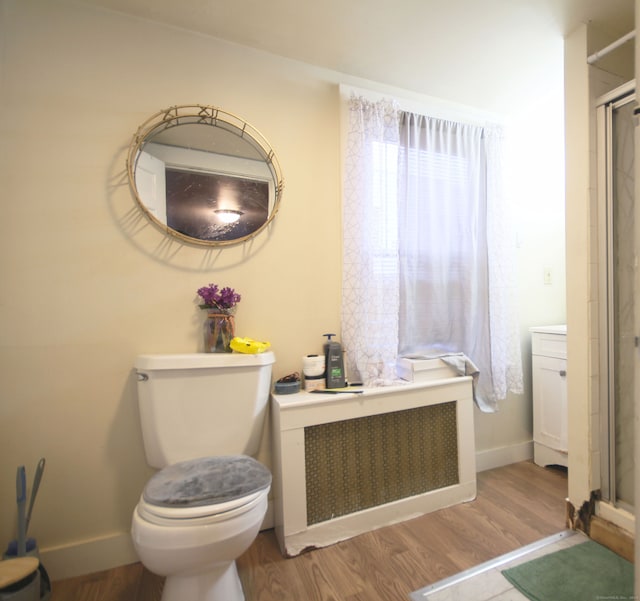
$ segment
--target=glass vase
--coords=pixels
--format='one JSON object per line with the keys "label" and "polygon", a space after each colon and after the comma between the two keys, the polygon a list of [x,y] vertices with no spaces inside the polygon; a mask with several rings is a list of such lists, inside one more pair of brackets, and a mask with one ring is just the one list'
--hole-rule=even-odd
{"label": "glass vase", "polygon": [[205,352],[212,353],[228,353],[232,352],[230,345],[232,339],[235,335],[235,325],[233,313],[223,312],[218,309],[207,309],[206,319],[204,325],[204,336]]}

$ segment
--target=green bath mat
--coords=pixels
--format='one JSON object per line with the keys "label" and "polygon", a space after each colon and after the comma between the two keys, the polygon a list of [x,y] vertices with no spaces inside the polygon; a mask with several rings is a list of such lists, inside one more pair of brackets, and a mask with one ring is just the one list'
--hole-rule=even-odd
{"label": "green bath mat", "polygon": [[521,592],[533,601],[602,601],[612,599],[629,601],[635,599],[633,590],[634,570],[633,564],[627,561],[605,547],[593,541],[587,541],[502,571],[503,575]]}

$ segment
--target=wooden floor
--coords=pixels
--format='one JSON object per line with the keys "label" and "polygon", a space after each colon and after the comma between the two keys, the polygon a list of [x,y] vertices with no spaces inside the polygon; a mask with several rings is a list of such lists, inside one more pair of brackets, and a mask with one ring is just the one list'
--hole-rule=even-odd
{"label": "wooden floor", "polygon": [[[374,531],[326,548],[311,551],[290,559],[282,558],[272,529],[260,533],[254,544],[237,562],[247,601],[391,601],[406,600],[410,592],[565,529],[565,499],[567,495],[567,475],[562,469],[540,468],[529,461],[478,473],[478,495],[475,501],[448,508],[408,521]],[[138,563],[103,572],[53,583],[51,601],[160,601],[163,580],[151,574]]]}

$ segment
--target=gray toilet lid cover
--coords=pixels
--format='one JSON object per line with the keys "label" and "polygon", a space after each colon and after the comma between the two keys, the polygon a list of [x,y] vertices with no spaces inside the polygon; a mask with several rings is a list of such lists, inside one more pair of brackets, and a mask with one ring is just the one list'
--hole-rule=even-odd
{"label": "gray toilet lid cover", "polygon": [[162,469],[151,477],[143,492],[143,499],[149,503],[161,506],[189,507],[218,504],[234,500],[268,488],[272,479],[270,471],[260,463],[249,456],[237,455],[208,457],[180,462]]}

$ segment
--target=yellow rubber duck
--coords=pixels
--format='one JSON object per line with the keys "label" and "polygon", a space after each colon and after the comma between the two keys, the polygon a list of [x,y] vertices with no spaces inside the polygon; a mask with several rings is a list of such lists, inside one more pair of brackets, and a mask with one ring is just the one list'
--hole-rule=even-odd
{"label": "yellow rubber duck", "polygon": [[255,354],[264,352],[270,348],[270,343],[265,341],[257,341],[249,338],[239,337],[235,337],[231,340],[230,345],[231,349],[237,352],[248,354]]}

